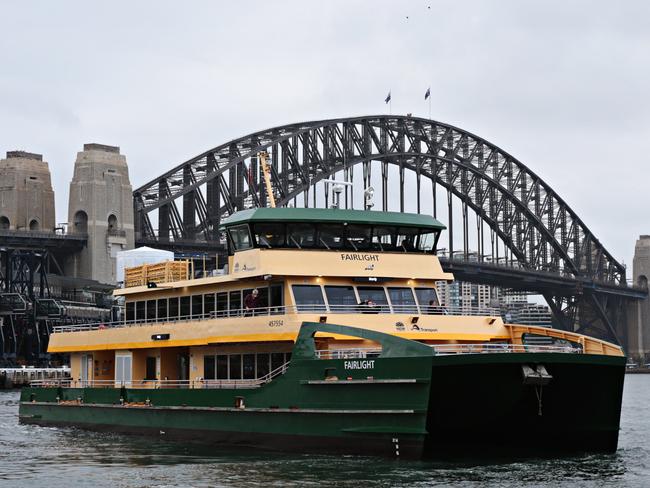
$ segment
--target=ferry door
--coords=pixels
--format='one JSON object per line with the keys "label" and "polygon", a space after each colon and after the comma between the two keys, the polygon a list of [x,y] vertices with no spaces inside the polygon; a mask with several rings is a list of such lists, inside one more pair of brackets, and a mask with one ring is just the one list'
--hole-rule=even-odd
{"label": "ferry door", "polygon": [[189,353],[181,353],[178,357],[178,361],[179,381],[188,381],[190,376],[190,360]]}
{"label": "ferry door", "polygon": [[115,380],[116,386],[120,386],[131,387],[132,377],[132,357],[131,353],[117,353],[115,357]]}
{"label": "ferry door", "polygon": [[81,357],[80,378],[82,387],[90,386],[93,380],[93,354],[83,354]]}

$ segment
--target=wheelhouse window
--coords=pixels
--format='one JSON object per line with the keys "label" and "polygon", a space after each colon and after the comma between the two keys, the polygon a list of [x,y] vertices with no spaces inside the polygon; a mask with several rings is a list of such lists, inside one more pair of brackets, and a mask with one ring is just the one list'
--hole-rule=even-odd
{"label": "wheelhouse window", "polygon": [[374,227],[372,235],[372,247],[374,250],[385,251],[389,251],[394,250],[395,246],[394,243],[395,237],[397,230],[395,227],[388,227],[378,226]]}
{"label": "wheelhouse window", "polygon": [[385,291],[383,287],[363,287],[359,286],[357,289],[360,299],[363,304],[374,305],[380,311],[386,312],[389,311],[388,301],[386,295]]}
{"label": "wheelhouse window", "polygon": [[342,225],[321,224],[319,228],[319,243],[318,247],[324,247],[328,249],[338,249],[343,247],[344,240],[343,235],[344,229]]}
{"label": "wheelhouse window", "polygon": [[411,288],[403,287],[388,287],[388,293],[394,313],[417,313],[417,305]]}
{"label": "wheelhouse window", "polygon": [[442,310],[438,297],[437,292],[435,288],[415,288],[415,293],[420,306],[421,313],[433,314],[440,313]]}
{"label": "wheelhouse window", "polygon": [[314,247],[316,239],[316,229],[315,225],[307,223],[298,223],[294,224],[288,224],[287,229],[287,244],[289,247],[304,248],[309,248]]}
{"label": "wheelhouse window", "polygon": [[434,249],[436,241],[436,233],[432,232],[426,232],[419,235],[417,249],[423,252],[432,252]]}
{"label": "wheelhouse window", "polygon": [[325,292],[329,306],[331,311],[344,310],[354,310],[358,303],[356,295],[352,286],[324,286]]}
{"label": "wheelhouse window", "polygon": [[325,304],[322,292],[321,287],[317,285],[293,285],[292,288],[296,306],[298,311],[326,311]]}
{"label": "wheelhouse window", "polygon": [[370,248],[371,240],[371,227],[368,225],[348,225],[347,228],[347,240],[346,238],[347,247],[356,250],[366,250]]}
{"label": "wheelhouse window", "polygon": [[397,234],[397,239],[396,246],[398,251],[409,252],[413,252],[417,250],[417,245],[418,229],[414,228],[399,228]]}
{"label": "wheelhouse window", "polygon": [[262,248],[285,247],[286,233],[284,224],[272,223],[262,223],[260,224],[255,224],[253,230],[256,240],[257,246]]}
{"label": "wheelhouse window", "polygon": [[234,250],[238,251],[248,249],[252,247],[252,244],[250,235],[248,225],[238,225],[230,228],[228,230],[229,235],[234,248]]}

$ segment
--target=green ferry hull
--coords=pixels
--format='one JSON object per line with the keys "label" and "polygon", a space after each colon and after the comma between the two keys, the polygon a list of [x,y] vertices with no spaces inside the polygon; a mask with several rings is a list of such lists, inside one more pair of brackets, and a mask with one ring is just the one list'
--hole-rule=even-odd
{"label": "green ferry hull", "polygon": [[[294,359],[285,373],[262,387],[249,389],[25,388],[21,394],[20,422],[130,433],[141,433],[172,438],[196,440],[226,446],[246,446],[286,451],[361,454],[406,458],[429,458],[488,457],[502,453],[521,455],[553,455],[569,452],[614,452],[617,446],[624,373],[625,358],[595,355],[550,353],[504,353],[375,358],[370,369],[349,369],[349,360]],[[522,365],[534,366],[541,363],[553,378],[545,385],[523,384]],[[339,379],[325,380],[325,375],[333,372]],[[244,408],[235,407],[239,397],[243,398]]]}

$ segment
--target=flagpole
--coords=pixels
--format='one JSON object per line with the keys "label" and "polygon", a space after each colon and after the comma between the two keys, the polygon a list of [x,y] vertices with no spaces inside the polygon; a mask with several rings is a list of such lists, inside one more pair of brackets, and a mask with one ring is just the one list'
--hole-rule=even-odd
{"label": "flagpole", "polygon": [[430,94],[428,98],[429,104],[429,120],[431,120],[431,98]]}

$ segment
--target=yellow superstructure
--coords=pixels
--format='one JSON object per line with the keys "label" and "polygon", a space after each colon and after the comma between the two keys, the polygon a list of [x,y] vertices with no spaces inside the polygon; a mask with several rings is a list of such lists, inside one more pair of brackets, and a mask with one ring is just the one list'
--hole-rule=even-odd
{"label": "yellow superstructure", "polygon": [[[235,245],[228,262],[228,269],[216,276],[135,286],[116,290],[115,295],[125,298],[125,312],[120,323],[61,327],[50,337],[49,352],[70,353],[73,380],[82,383],[114,385],[127,383],[143,387],[159,387],[167,382],[185,382],[193,387],[214,380],[250,380],[263,376],[288,361],[293,343],[303,322],[325,322],[379,331],[430,344],[443,352],[484,351],[500,347],[527,350],[526,337],[548,338],[558,344],[588,353],[623,355],[617,346],[577,334],[552,329],[504,324],[498,313],[489,309],[455,310],[441,305],[436,294],[436,282],[453,280],[453,276],[443,270],[436,256],[430,252],[407,252],[394,247],[386,252],[380,241],[376,249],[359,250],[363,242],[357,240],[351,247],[336,249],[323,240],[324,249],[306,249],[297,242],[294,249],[271,246],[273,235],[267,234],[268,239],[251,234],[251,239],[265,246],[245,244],[240,251]],[[328,352],[374,346],[349,337],[318,333],[319,348]]]}

